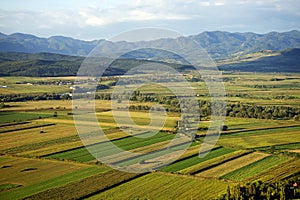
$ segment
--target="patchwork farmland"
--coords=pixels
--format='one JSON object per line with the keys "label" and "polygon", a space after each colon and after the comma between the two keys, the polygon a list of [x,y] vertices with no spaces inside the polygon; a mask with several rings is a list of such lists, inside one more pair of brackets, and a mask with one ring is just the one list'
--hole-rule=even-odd
{"label": "patchwork farmland", "polygon": [[[72,100],[54,100],[14,102],[4,102],[5,106],[0,110],[0,174],[0,199],[73,199],[177,199],[212,199],[220,197],[237,185],[246,185],[252,182],[262,181],[266,183],[275,183],[299,177],[300,171],[299,151],[300,147],[300,121],[295,117],[282,119],[277,117],[248,118],[241,116],[227,116],[225,122],[227,129],[223,130],[217,143],[205,157],[199,157],[199,151],[203,143],[206,132],[211,122],[205,115],[199,125],[196,138],[182,155],[172,163],[147,173],[135,174],[112,169],[94,158],[94,154],[105,158],[112,163],[117,163],[120,167],[136,163],[142,165],[167,152],[166,147],[174,138],[180,114],[171,108],[172,104],[161,104],[170,109],[166,114],[166,122],[162,130],[155,134],[145,128],[151,121],[147,109],[157,102],[140,101],[136,100],[131,102],[130,113],[133,121],[142,127],[139,133],[135,133],[133,129],[131,135],[123,131],[116,123],[108,100],[96,99],[96,116],[106,136],[98,139],[95,143],[89,145],[89,150],[86,149],[77,132],[73,119]],[[256,84],[253,80],[253,74],[239,75],[245,81],[245,85],[225,82],[229,88],[228,102],[233,104],[244,103],[246,99],[232,94],[249,93],[252,97],[244,96],[255,105],[261,105],[274,106],[277,100],[273,101],[262,98],[264,90],[249,87]],[[145,153],[146,157],[132,156],[118,152],[114,155],[111,147],[106,140],[106,137],[116,146],[124,150],[134,153]],[[300,104],[299,98],[291,98],[284,102],[289,106],[298,109]],[[279,89],[274,86],[266,95],[272,97],[281,94]],[[177,143],[167,148],[179,153],[183,144]],[[290,96],[299,97],[299,88],[288,91]],[[78,123],[87,127],[95,124],[87,119]],[[267,83],[271,75],[260,75],[261,82]],[[203,92],[203,83],[192,83],[199,88],[199,93]],[[147,87],[144,92],[150,94],[155,88]],[[4,80],[13,86],[14,78]],[[238,74],[230,74],[227,78],[235,79]],[[20,92],[22,85],[18,85],[14,92]],[[5,90],[6,95],[12,92],[12,87]],[[123,109],[118,112],[120,117],[124,117]],[[37,87],[36,93],[43,94],[45,87],[40,92]],[[300,196],[300,191],[296,187],[295,194]],[[287,79],[285,84],[291,84],[292,79]],[[282,102],[278,102],[278,106],[282,106]],[[104,89],[103,93],[109,92]]]}

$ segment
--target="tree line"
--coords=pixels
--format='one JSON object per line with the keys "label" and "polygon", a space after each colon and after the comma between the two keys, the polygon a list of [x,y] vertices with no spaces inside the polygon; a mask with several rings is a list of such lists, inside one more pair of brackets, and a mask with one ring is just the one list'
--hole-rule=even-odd
{"label": "tree line", "polygon": [[285,180],[278,181],[271,183],[265,183],[261,181],[257,181],[245,184],[246,185],[239,185],[232,187],[228,187],[226,193],[217,199],[220,200],[259,200],[264,199],[269,200],[273,200],[300,199],[300,177],[295,176]]}
{"label": "tree line", "polygon": [[[226,107],[226,116],[233,117],[245,118],[268,119],[293,119],[291,118],[299,119],[300,108],[288,106],[268,105],[259,105],[246,103],[236,102],[235,103],[229,102]],[[125,99],[129,99],[136,102],[150,102],[157,103],[165,105],[165,110],[168,112],[181,112],[182,108],[179,101],[177,97],[173,95],[165,96],[167,95],[158,95],[154,93],[142,93],[139,91],[134,91],[133,94],[124,92],[122,95],[113,95],[110,93],[99,93],[95,94],[95,99],[102,100],[116,100],[120,103]],[[0,102],[20,102],[25,101],[48,100],[69,100],[73,98],[67,94],[47,93],[42,94],[16,94],[0,95]],[[200,107],[199,113],[201,119],[209,118],[213,112],[211,110],[212,106],[212,102],[207,100],[198,100]],[[134,110],[148,110],[152,108],[146,105],[131,105],[128,109]],[[191,103],[191,107],[185,109],[194,109],[196,105]],[[118,109],[126,109],[128,108],[121,108]]]}

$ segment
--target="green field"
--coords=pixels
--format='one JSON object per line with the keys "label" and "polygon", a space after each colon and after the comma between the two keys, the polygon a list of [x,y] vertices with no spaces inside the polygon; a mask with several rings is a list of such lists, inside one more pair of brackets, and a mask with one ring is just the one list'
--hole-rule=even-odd
{"label": "green field", "polygon": [[35,112],[0,112],[0,124],[12,122],[18,122],[31,120],[43,118],[52,117],[53,115],[45,113]]}
{"label": "green field", "polygon": [[204,171],[203,171],[200,172],[194,175],[207,178],[217,178],[221,177],[226,174],[248,165],[252,163],[260,160],[268,156],[269,155],[265,154],[253,152],[253,153],[248,154],[240,156],[235,159],[227,161],[228,162],[221,163],[218,165],[212,168],[210,168]]}
{"label": "green field", "polygon": [[249,177],[256,175],[282,162],[287,160],[287,158],[285,157],[269,156],[263,159],[252,163],[248,165],[231,172],[225,175],[219,178],[232,180],[238,181],[242,181]]}
{"label": "green field", "polygon": [[[80,148],[61,153],[59,153],[47,156],[49,158],[65,159],[86,162],[94,159],[94,156],[91,155],[89,151],[96,154],[102,157],[110,155],[113,153],[118,153],[116,152],[112,152],[111,146],[110,144],[106,142],[98,144],[92,145],[88,152],[87,148]],[[120,139],[113,141],[113,144],[125,150],[130,150],[141,147],[168,140],[172,139],[175,135],[160,133],[159,133],[149,138],[144,139],[142,138],[132,137],[128,137],[121,139]],[[147,133],[144,134],[147,135]]]}
{"label": "green field", "polygon": [[174,163],[161,169],[161,171],[170,172],[175,172],[192,166],[205,161],[230,153],[234,151],[233,149],[225,148],[219,148],[215,150],[213,150],[203,158],[199,158],[199,156],[198,154],[191,157]]}
{"label": "green field", "polygon": [[18,188],[12,191],[8,191],[6,192],[0,193],[0,198],[5,199],[18,199],[33,195],[50,189],[64,185],[67,183],[71,183],[84,178],[89,177],[95,174],[102,173],[106,170],[105,169],[97,167],[92,167],[84,169],[71,173],[67,173],[61,176],[51,179],[47,180],[23,187]]}
{"label": "green field", "polygon": [[129,173],[120,171],[112,170],[102,172],[92,175],[94,176],[83,177],[79,180],[69,183],[65,183],[64,185],[53,188],[47,190],[31,196],[28,198],[33,199],[42,199],[46,197],[49,199],[55,199],[58,195],[62,199],[82,199],[95,193],[99,191],[108,189],[109,187],[113,187],[118,185],[136,178],[140,176],[139,174]]}

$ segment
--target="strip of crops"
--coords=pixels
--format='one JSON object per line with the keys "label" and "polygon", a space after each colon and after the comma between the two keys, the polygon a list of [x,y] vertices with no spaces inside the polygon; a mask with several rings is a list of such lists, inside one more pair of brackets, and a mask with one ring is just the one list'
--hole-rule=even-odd
{"label": "strip of crops", "polygon": [[249,177],[253,176],[262,172],[273,166],[274,166],[288,159],[285,157],[271,156],[267,156],[269,157],[263,158],[263,159],[252,163],[248,165],[231,172],[225,175],[220,177],[220,178],[238,181],[242,181]]}
{"label": "strip of crops", "polygon": [[289,130],[289,128],[292,128],[291,130],[295,130],[293,128],[299,130],[300,126],[299,124],[295,124],[297,125],[287,125],[273,126],[263,127],[247,129],[235,130],[230,131],[226,131],[222,132],[222,135],[229,135],[227,134],[234,135],[239,135],[239,136],[251,134],[256,134],[263,133],[268,130],[272,130],[276,129],[276,131],[283,131],[279,129],[285,129]]}
{"label": "strip of crops", "polygon": [[224,155],[230,153],[234,152],[234,150],[229,148],[219,148],[217,149],[212,151],[207,154],[204,158],[200,158],[198,154],[195,155],[186,159],[176,162],[168,166],[167,166],[160,170],[162,171],[169,172],[175,172],[192,166],[210,159]]}
{"label": "strip of crops", "polygon": [[[179,154],[187,147],[188,143],[182,143],[180,144],[169,147],[166,147],[161,149],[150,152],[147,153],[142,155],[128,158],[124,160],[120,160],[120,161],[114,163],[114,164],[118,164],[120,166],[125,166],[132,165],[138,163],[142,161],[145,161],[153,159],[164,159],[165,161],[165,158],[161,158],[167,156],[170,158],[175,157]],[[199,144],[195,142],[191,144],[191,146]]]}
{"label": "strip of crops", "polygon": [[106,191],[95,195],[89,198],[94,200],[103,199],[162,199],[160,200],[169,199],[212,199],[224,192],[228,186],[233,184],[228,182],[223,182],[215,180],[210,180],[199,178],[160,173],[151,173],[146,175]]}
{"label": "strip of crops", "polygon": [[296,158],[294,158],[294,159],[283,162],[277,165],[272,167],[265,171],[251,178],[250,180],[261,180],[265,182],[273,182],[287,178],[295,174],[300,173],[300,159]]}
{"label": "strip of crops", "polygon": [[[244,136],[234,136],[230,135],[226,136],[220,138],[218,142],[219,145],[232,147],[243,148],[256,148],[270,146],[287,144],[294,143],[297,138],[299,138],[299,130],[291,130],[287,131],[282,129],[278,132],[272,132],[272,130],[269,130],[269,133],[265,132],[264,134],[260,134],[256,135],[256,134]],[[298,128],[299,127],[295,127],[293,128]]]}
{"label": "strip of crops", "polygon": [[141,174],[136,174],[119,171],[111,170],[111,171],[86,178],[80,180],[72,183],[67,184],[63,186],[51,189],[26,198],[27,199],[37,199],[35,200],[44,199],[48,199],[50,200],[59,198],[60,199],[76,199],[85,198],[94,194],[100,192],[104,191],[113,187],[129,181],[141,176]]}
{"label": "strip of crops", "polygon": [[224,175],[230,172],[245,166],[249,164],[262,159],[267,156],[267,154],[257,153],[253,153],[246,155],[233,160],[229,161],[207,170],[195,175],[198,175],[202,177],[210,177],[208,178],[215,177],[219,177]]}
{"label": "strip of crops", "polygon": [[107,170],[107,168],[101,167],[89,167],[66,174],[40,182],[31,185],[25,186],[20,187],[15,189],[14,190],[0,193],[0,199],[11,199],[9,200],[19,199],[32,195],[36,194],[43,191],[62,186],[66,184],[67,183],[71,183],[78,180],[95,175],[96,174],[101,173]]}
{"label": "strip of crops", "polygon": [[79,139],[77,135],[73,135],[75,136],[71,136],[63,137],[51,140],[40,142],[39,143],[27,144],[20,146],[4,150],[5,153],[14,154],[31,150],[35,150],[43,147],[55,145],[53,144],[61,144],[69,142],[78,141]]}
{"label": "strip of crops", "polygon": [[[102,143],[96,144],[89,147],[89,151],[84,147],[65,152],[60,153],[51,155],[46,157],[52,158],[65,159],[80,161],[83,162],[89,161],[94,159],[94,157],[89,153],[97,154],[97,156],[102,157],[108,156],[120,152],[114,152],[111,147],[111,144],[108,142],[104,142]],[[125,150],[129,150],[145,146],[159,142],[168,140],[172,139],[175,135],[159,133],[150,138],[145,138],[129,137],[123,138],[116,140],[110,141],[120,148],[124,149]]]}
{"label": "strip of crops", "polygon": [[[300,149],[300,142],[296,142],[294,143],[285,144],[279,145],[272,145],[274,146],[274,150],[287,150]],[[270,150],[271,147],[269,146],[265,147],[262,147],[256,149],[258,150]]]}
{"label": "strip of crops", "polygon": [[[289,126],[273,127],[260,128],[258,129],[242,130],[238,132],[234,133],[230,133],[230,136],[239,136],[256,135],[262,134],[277,133],[293,131],[297,131],[300,130],[300,125],[287,125]],[[223,133],[222,135],[224,135]]]}
{"label": "strip of crops", "polygon": [[208,160],[192,166],[188,168],[181,170],[178,172],[185,174],[191,174],[191,175],[199,173],[206,170],[210,169],[219,165],[230,161],[251,153],[250,151],[240,150],[214,158]]}
{"label": "strip of crops", "polygon": [[[142,155],[140,156],[134,156],[130,155],[126,152],[122,152],[108,156],[105,157],[105,160],[112,163],[118,163],[134,159],[139,158],[140,160],[147,157],[148,158],[152,158],[154,157],[149,155],[153,155],[159,156],[157,152],[161,152],[160,156],[161,155],[163,155],[163,152],[167,153],[167,152],[163,150],[166,150],[166,148],[174,150],[178,149],[178,150],[187,148],[186,147],[187,143],[183,143],[183,141],[179,140],[172,142],[172,146],[170,145],[170,141],[164,141],[134,149],[132,150],[134,153],[138,153]],[[189,149],[187,149],[185,153],[181,157],[185,156],[187,157],[195,154],[199,152],[199,144],[195,142],[191,144]],[[197,144],[198,145],[196,149],[194,148]],[[142,156],[144,155],[148,155],[149,156]]]}
{"label": "strip of crops", "polygon": [[34,124],[36,125],[30,124],[28,126],[28,124],[21,126],[23,125],[18,125],[18,126],[2,128],[0,129],[0,133],[6,133],[16,131],[26,130],[36,128],[40,128],[50,126],[56,125],[53,123],[49,123],[47,124]]}
{"label": "strip of crops", "polygon": [[25,121],[42,118],[45,118],[53,116],[54,115],[44,113],[26,112],[0,112],[0,124],[5,123],[14,122]]}
{"label": "strip of crops", "polygon": [[[174,137],[174,135],[158,134],[148,139],[147,139],[132,137],[128,137],[123,139],[112,141],[116,146],[125,150],[129,150],[158,142],[168,140]],[[84,162],[94,159],[94,157],[89,153],[96,154],[100,157],[104,157],[110,155],[120,153],[121,150],[115,149],[117,150],[113,150],[108,142],[107,142],[99,144],[93,145],[89,148],[89,152],[85,149],[86,150],[82,152],[78,152],[70,157],[67,158],[69,159]]]}

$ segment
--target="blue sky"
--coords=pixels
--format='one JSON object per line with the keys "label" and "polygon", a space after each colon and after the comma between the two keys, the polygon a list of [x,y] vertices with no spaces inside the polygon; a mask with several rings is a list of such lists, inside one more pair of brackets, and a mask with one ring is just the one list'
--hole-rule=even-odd
{"label": "blue sky", "polygon": [[296,29],[300,29],[300,0],[150,0],[128,0],[124,1],[116,0],[97,0],[83,1],[75,0],[71,1],[47,0],[1,0],[0,5],[0,32],[7,34],[18,32],[33,34],[42,37],[47,37],[55,35],[61,35],[68,36],[80,39],[90,40],[103,38],[107,39],[122,32],[134,29],[148,27],[153,27],[171,29],[179,32],[185,35],[193,35],[205,31],[220,30],[232,32],[249,32],[264,33],[274,31],[282,32]]}

